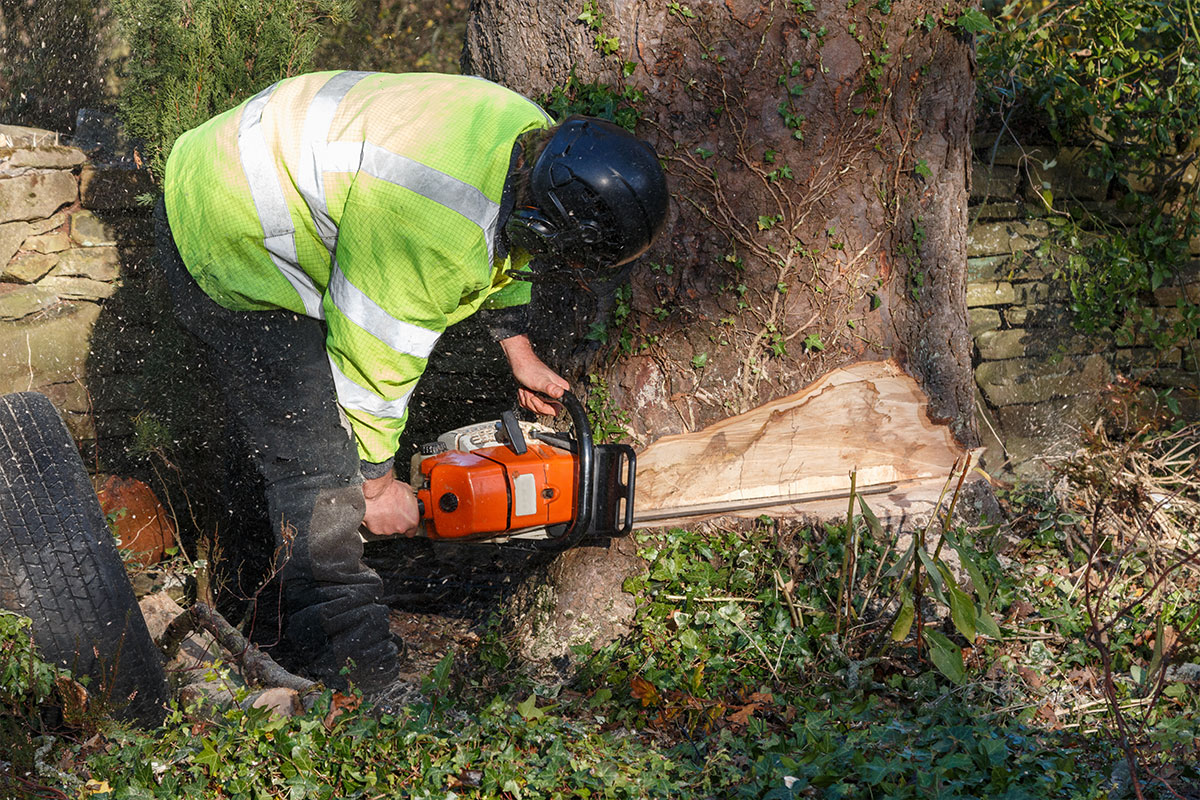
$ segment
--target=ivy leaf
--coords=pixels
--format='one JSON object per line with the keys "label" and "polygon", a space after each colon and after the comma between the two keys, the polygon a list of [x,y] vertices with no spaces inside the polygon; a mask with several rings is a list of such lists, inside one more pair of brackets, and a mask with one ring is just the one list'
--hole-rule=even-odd
{"label": "ivy leaf", "polygon": [[987,16],[977,9],[972,8],[968,8],[961,16],[956,19],[954,25],[961,30],[970,34],[976,34],[980,32],[995,32],[995,28]]}
{"label": "ivy leaf", "polygon": [[538,708],[536,704],[536,694],[531,694],[528,698],[517,706],[517,711],[526,722],[533,722],[541,719],[546,716],[545,710]]}
{"label": "ivy leaf", "polygon": [[926,159],[920,159],[914,167],[914,172],[918,175],[924,178],[928,178],[932,176],[932,172],[928,165]]}
{"label": "ivy leaf", "polygon": [[819,335],[814,333],[805,337],[803,344],[806,351],[821,351],[825,350],[825,345],[822,341]]}
{"label": "ivy leaf", "polygon": [[701,369],[706,366],[709,360],[709,353],[701,353],[694,356],[691,361],[693,367],[697,369]]}

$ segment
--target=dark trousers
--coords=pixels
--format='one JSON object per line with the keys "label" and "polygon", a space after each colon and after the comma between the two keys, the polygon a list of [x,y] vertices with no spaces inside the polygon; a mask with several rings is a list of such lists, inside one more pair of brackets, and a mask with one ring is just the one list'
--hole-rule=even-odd
{"label": "dark trousers", "polygon": [[388,628],[388,609],[378,602],[382,586],[377,574],[362,563],[363,547],[358,531],[365,509],[357,448],[338,406],[325,348],[324,323],[286,311],[232,311],[217,304],[197,284],[180,259],[161,199],[155,214],[157,258],[165,274],[180,322],[206,346],[212,369],[226,396],[235,447],[253,466],[262,488],[257,507],[233,512],[223,537],[231,542],[229,550],[246,552],[244,538],[260,537],[263,506],[273,535],[273,565],[249,565],[274,578],[257,594],[252,615],[253,637],[272,648],[288,666],[336,686],[345,685],[340,674],[348,659],[354,661],[348,677],[367,690],[383,685],[395,675],[397,651]]}

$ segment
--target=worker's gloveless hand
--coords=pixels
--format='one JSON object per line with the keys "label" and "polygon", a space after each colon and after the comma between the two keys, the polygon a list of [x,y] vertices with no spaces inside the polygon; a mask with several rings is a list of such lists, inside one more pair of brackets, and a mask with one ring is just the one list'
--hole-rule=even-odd
{"label": "worker's gloveless hand", "polygon": [[416,533],[420,517],[415,493],[409,485],[396,479],[391,472],[383,476],[364,481],[363,490],[366,506],[363,524],[371,533],[381,537],[399,534],[411,536]]}
{"label": "worker's gloveless hand", "polygon": [[535,393],[539,392],[554,398],[560,398],[564,391],[570,388],[569,383],[546,365],[534,352],[527,336],[519,335],[499,341],[501,346],[509,362],[512,373],[522,388],[518,389],[518,398],[522,407],[534,413],[552,415],[558,410]]}

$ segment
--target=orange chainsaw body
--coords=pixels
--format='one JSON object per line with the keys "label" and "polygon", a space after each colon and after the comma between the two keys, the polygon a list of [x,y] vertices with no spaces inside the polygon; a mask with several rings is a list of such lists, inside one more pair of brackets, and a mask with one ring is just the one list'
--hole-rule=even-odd
{"label": "orange chainsaw body", "polygon": [[506,540],[511,537],[542,541],[537,545],[561,550],[587,538],[625,536],[632,531],[636,454],[625,444],[594,444],[590,425],[582,404],[569,390],[559,399],[571,418],[574,437],[535,424],[518,422],[512,412],[505,412],[498,421],[458,428],[421,447],[421,455],[414,456],[412,477],[422,520],[420,535],[437,540],[467,541]]}
{"label": "orange chainsaw body", "polygon": [[419,467],[423,480],[417,495],[423,509],[427,536],[438,539],[468,539],[500,534],[509,531],[562,524],[571,521],[575,508],[575,459],[570,452],[550,445],[531,443],[525,453],[517,454],[508,446],[483,447],[467,452],[452,450],[424,458]]}

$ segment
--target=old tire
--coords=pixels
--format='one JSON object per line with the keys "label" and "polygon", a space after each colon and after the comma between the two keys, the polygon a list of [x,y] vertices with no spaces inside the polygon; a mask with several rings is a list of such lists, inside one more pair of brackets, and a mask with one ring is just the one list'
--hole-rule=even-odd
{"label": "old tire", "polygon": [[76,677],[89,676],[88,696],[101,699],[117,718],[149,726],[157,725],[163,719],[167,688],[162,658],[151,639],[122,562],[76,448],[58,412],[45,396],[31,392],[0,396],[0,606],[31,618],[34,639],[44,659],[70,669]]}

